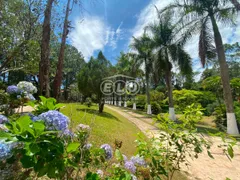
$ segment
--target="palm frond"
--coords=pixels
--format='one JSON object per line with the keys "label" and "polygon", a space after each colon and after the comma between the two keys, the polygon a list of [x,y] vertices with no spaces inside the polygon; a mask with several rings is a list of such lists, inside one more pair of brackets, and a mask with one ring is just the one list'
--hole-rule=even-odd
{"label": "palm frond", "polygon": [[178,46],[178,52],[177,50],[178,56],[178,63],[177,63],[181,72],[184,74],[182,75],[187,75],[192,73],[192,60],[189,54],[180,46]]}
{"label": "palm frond", "polygon": [[215,12],[216,19],[220,22],[224,24],[229,26],[236,25],[237,11],[235,8],[231,7],[226,7],[228,8],[219,9],[218,8]]}
{"label": "palm frond", "polygon": [[212,59],[216,57],[216,52],[215,48],[212,44],[213,40],[213,38],[209,32],[210,32],[210,29],[208,27],[208,17],[202,21],[201,30],[199,40],[199,55],[201,62],[202,66],[205,67],[206,61],[206,59]]}

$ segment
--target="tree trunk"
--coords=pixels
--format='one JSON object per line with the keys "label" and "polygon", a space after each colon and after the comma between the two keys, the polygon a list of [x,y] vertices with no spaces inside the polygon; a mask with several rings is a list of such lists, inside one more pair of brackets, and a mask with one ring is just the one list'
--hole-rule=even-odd
{"label": "tree trunk", "polygon": [[227,115],[227,132],[230,134],[239,134],[237,126],[236,119],[234,112],[233,100],[231,90],[229,76],[228,66],[226,61],[225,52],[223,44],[221,35],[219,31],[218,26],[215,19],[214,15],[212,15],[210,16],[213,28],[214,34],[215,43],[217,52],[220,69],[221,78],[223,86],[223,93],[226,107]]}
{"label": "tree trunk", "polygon": [[63,66],[64,60],[64,54],[65,50],[66,40],[68,33],[68,27],[69,23],[68,19],[70,10],[70,4],[71,0],[68,0],[67,3],[67,5],[65,17],[63,30],[62,39],[59,55],[58,60],[57,71],[54,79],[53,86],[54,86],[53,91],[53,96],[57,99],[59,99],[61,87],[62,77]]}
{"label": "tree trunk", "polygon": [[231,0],[232,3],[239,12],[240,10],[240,3],[236,0]]}
{"label": "tree trunk", "polygon": [[51,17],[52,5],[54,1],[55,0],[48,0],[45,12],[44,11],[45,16],[44,18],[42,35],[41,50],[41,60],[39,64],[39,78],[40,90],[39,94],[42,95],[46,95],[44,96],[49,97],[50,95],[49,75],[50,63],[49,57],[50,53],[50,45],[49,47],[50,41],[50,37],[51,29],[50,25]]}
{"label": "tree trunk", "polygon": [[147,61],[145,57],[145,70],[146,84],[146,90],[147,104],[147,114],[152,114],[151,109],[150,99],[150,95],[149,88],[150,90],[149,85],[149,74],[147,66]]}
{"label": "tree trunk", "polygon": [[[172,81],[172,77],[171,68],[169,66],[170,66],[170,62],[167,63],[169,64],[166,71],[165,79],[166,77],[166,84],[168,92],[169,106],[169,118],[174,121],[176,120],[176,117],[174,108],[173,95],[172,90],[173,92]],[[167,53],[166,56],[167,57],[168,57]]]}
{"label": "tree trunk", "polygon": [[168,92],[169,104],[169,108],[173,108],[174,106],[173,100],[173,96],[172,91],[173,91],[172,86],[172,81],[171,83],[172,75],[171,70],[167,70],[166,73],[166,83]]}
{"label": "tree trunk", "polygon": [[102,113],[104,109],[104,100],[103,102],[102,98],[100,98],[99,105],[99,113]]}

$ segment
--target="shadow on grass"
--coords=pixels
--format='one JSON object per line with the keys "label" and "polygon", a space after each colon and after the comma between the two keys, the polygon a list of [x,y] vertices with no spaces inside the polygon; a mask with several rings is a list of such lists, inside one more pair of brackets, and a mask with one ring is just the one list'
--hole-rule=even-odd
{"label": "shadow on grass", "polygon": [[111,114],[106,112],[100,113],[99,112],[99,111],[95,109],[90,109],[86,108],[82,109],[78,108],[75,110],[79,111],[86,112],[90,114],[99,116],[105,118],[116,120],[116,121],[120,121],[117,117]]}
{"label": "shadow on grass", "polygon": [[219,130],[214,128],[209,127],[201,125],[196,125],[197,129],[198,134],[199,133],[203,133],[206,134],[210,133],[214,134],[219,133]]}

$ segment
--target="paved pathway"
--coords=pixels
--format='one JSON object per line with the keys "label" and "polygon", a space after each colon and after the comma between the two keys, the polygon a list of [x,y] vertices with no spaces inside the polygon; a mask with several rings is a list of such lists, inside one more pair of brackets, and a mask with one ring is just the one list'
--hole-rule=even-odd
{"label": "paved pathway", "polygon": [[[221,139],[216,137],[205,137],[209,140],[213,142],[213,147],[212,145],[211,152],[214,156],[214,160],[208,157],[207,152],[203,152],[203,153],[199,155],[199,158],[194,160],[190,160],[191,167],[183,167],[184,172],[189,175],[189,180],[226,180],[227,177],[233,180],[240,180],[240,146],[234,148],[235,154],[234,160],[230,161],[217,146],[221,143]],[[143,115],[138,114],[128,110],[117,107],[107,105],[106,107],[116,112],[135,124],[148,138],[155,137],[159,135],[160,131],[153,125],[153,121],[151,118],[147,118]]]}

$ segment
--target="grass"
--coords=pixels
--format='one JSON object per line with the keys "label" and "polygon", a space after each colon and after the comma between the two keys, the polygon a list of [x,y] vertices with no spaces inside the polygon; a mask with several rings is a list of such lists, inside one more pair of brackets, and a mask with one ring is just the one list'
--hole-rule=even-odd
{"label": "grass", "polygon": [[[219,131],[216,127],[215,123],[213,122],[214,120],[214,116],[203,116],[203,118],[197,125],[197,131],[200,133],[208,134],[209,133],[215,134],[219,132]],[[150,115],[146,114],[146,112],[142,110],[133,110],[130,108],[122,108],[130,111],[131,111],[138,114],[142,115],[147,118],[156,118],[157,115]],[[179,118],[183,115],[181,114],[177,114],[176,117]]]}
{"label": "grass", "polygon": [[115,140],[122,141],[122,146],[121,151],[127,155],[131,155],[135,154],[136,150],[134,142],[137,138],[137,134],[141,132],[135,125],[117,113],[110,110],[105,107],[103,113],[98,113],[98,106],[94,105],[89,108],[85,105],[74,103],[69,104],[65,104],[66,107],[61,110],[61,112],[68,116],[71,120],[71,128],[73,132],[77,125],[81,123],[90,125],[91,129],[90,142],[95,145],[98,146],[105,143],[109,144],[114,148]]}

